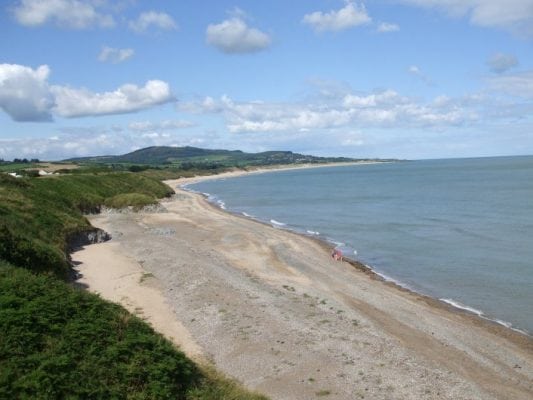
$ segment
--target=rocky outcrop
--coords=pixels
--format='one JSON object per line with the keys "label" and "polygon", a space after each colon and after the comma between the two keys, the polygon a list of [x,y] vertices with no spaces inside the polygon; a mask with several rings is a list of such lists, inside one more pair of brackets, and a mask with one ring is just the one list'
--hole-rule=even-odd
{"label": "rocky outcrop", "polygon": [[72,234],[67,239],[69,253],[86,245],[104,242],[111,239],[111,235],[101,229],[97,228],[90,228],[90,229]]}

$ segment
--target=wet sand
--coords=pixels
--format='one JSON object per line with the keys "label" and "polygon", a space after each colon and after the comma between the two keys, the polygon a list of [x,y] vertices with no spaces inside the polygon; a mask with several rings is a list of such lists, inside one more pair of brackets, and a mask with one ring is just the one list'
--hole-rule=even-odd
{"label": "wet sand", "polygon": [[110,242],[88,246],[72,255],[74,261],[79,262],[80,282],[103,297],[124,304],[170,338],[192,357],[212,362],[219,370],[274,399],[310,399],[320,397],[334,399],[531,399],[533,392],[533,339],[434,300],[381,281],[374,275],[347,262],[333,261],[325,245],[315,240],[224,212],[210,205],[202,196],[175,188],[192,180],[167,181],[178,192],[173,198],[162,202],[167,212],[153,213],[108,213],[90,217],[91,223],[109,232],[113,238]]}

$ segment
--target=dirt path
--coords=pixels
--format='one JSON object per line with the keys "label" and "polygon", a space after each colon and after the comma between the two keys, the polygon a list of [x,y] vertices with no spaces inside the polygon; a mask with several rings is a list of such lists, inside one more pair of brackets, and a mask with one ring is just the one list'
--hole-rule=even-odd
{"label": "dirt path", "polygon": [[[146,294],[136,287],[146,287],[162,295],[160,303],[169,308],[181,322],[185,336],[194,339],[193,347],[225,373],[276,399],[309,399],[321,397],[331,399],[531,399],[533,391],[533,341],[529,338],[467,314],[453,311],[447,306],[376,280],[347,263],[334,262],[321,244],[311,239],[242,218],[233,216],[211,207],[201,196],[179,191],[174,199],[162,203],[169,212],[149,214],[108,214],[92,217],[91,223],[110,232],[113,238],[110,243],[90,246],[74,255],[88,287],[115,301],[133,302],[143,310],[143,315],[159,329],[155,316],[159,311],[158,305],[149,310],[145,303]],[[112,278],[88,272],[104,262],[93,255],[84,256],[88,250],[112,245],[115,253],[128,258],[131,268],[138,267],[137,286],[122,289],[118,283],[103,294],[101,287]],[[153,278],[140,282],[142,274],[152,274]]]}

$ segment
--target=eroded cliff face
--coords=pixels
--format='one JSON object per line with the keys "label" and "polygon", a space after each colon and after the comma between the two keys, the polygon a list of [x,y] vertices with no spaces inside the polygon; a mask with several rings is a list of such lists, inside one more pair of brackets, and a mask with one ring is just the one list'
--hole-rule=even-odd
{"label": "eroded cliff face", "polygon": [[103,230],[98,228],[90,228],[84,231],[74,233],[70,235],[67,240],[69,253],[84,246],[91,244],[100,243],[107,241],[111,239],[111,235]]}

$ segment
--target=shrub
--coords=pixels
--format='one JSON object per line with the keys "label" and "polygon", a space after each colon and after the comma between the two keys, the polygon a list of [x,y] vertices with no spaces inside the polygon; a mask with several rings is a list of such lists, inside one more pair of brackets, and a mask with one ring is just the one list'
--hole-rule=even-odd
{"label": "shrub", "polygon": [[199,385],[201,374],[197,367],[170,343],[146,324],[117,305],[102,301],[98,296],[82,291],[49,276],[37,275],[0,263],[0,398],[85,398],[165,398],[184,399],[188,390]]}
{"label": "shrub", "polygon": [[155,204],[157,201],[154,197],[145,194],[137,193],[128,193],[124,194],[120,194],[112,197],[105,200],[104,205],[111,208],[122,208],[130,206],[137,210],[143,207],[151,204]]}
{"label": "shrub", "polygon": [[11,263],[36,272],[52,272],[62,278],[67,278],[69,273],[70,267],[64,255],[56,248],[37,239],[33,239],[22,236],[14,232],[3,224],[0,228],[0,259],[4,259]]}

